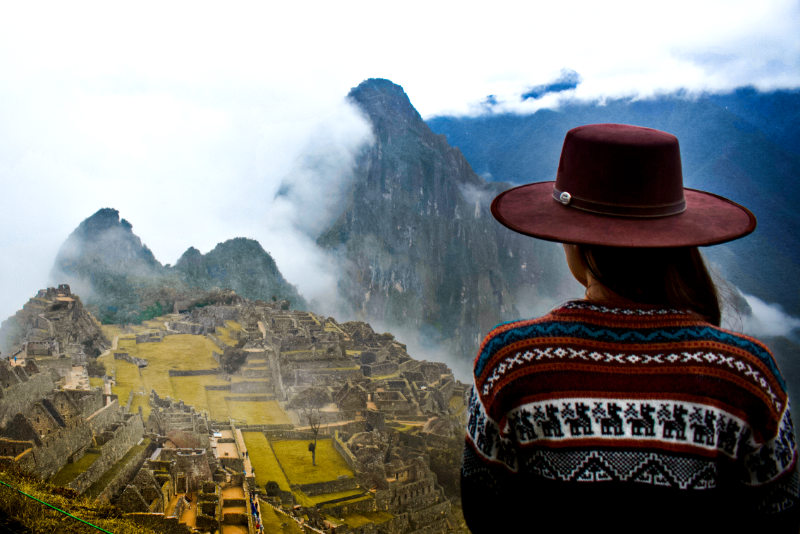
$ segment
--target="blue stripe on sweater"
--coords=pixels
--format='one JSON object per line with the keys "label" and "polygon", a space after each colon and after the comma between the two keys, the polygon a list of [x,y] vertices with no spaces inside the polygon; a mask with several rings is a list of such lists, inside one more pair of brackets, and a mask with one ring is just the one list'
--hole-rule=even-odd
{"label": "blue stripe on sweater", "polygon": [[714,341],[733,346],[756,355],[770,370],[785,391],[786,386],[771,355],[761,346],[747,339],[725,331],[708,326],[662,328],[643,330],[632,330],[628,328],[613,328],[578,322],[567,322],[553,321],[519,327],[497,334],[486,343],[475,364],[474,375],[480,377],[491,355],[508,345],[529,338],[552,337],[572,337],[607,342],[630,343],[658,343],[682,341]]}

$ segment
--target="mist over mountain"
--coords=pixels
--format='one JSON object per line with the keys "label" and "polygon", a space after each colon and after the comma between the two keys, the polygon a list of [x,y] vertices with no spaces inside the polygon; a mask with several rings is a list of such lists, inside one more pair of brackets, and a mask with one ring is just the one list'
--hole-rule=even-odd
{"label": "mist over mountain", "polygon": [[724,276],[744,291],[780,305],[794,315],[800,314],[800,300],[796,286],[786,287],[786,281],[796,280],[800,260],[800,235],[791,230],[800,227],[800,213],[796,208],[800,196],[800,119],[800,91],[761,93],[751,89],[742,89],[728,94],[703,96],[692,98],[679,94],[648,100],[610,100],[604,103],[572,103],[555,110],[542,110],[529,115],[491,114],[479,117],[437,117],[427,121],[430,127],[460,149],[478,174],[489,180],[507,181],[515,184],[555,179],[563,135],[572,127],[587,123],[616,122],[652,127],[674,133],[680,140],[685,185],[721,194],[748,206],[758,217],[758,228],[754,234],[738,241],[702,250],[712,262],[720,267]]}
{"label": "mist over mountain", "polygon": [[219,244],[205,256],[191,246],[174,267],[162,265],[134,233],[129,222],[120,218],[117,209],[103,208],[79,224],[59,250],[51,274],[52,283],[69,283],[77,295],[82,295],[88,307],[104,322],[136,322],[172,311],[175,306],[181,307],[226,301],[233,297],[223,290],[233,290],[236,295],[252,299],[286,299],[296,306],[305,307],[305,302],[294,287],[285,280],[272,258],[256,240],[237,238]]}
{"label": "mist over mountain", "polygon": [[181,274],[182,279],[190,287],[208,290],[215,288],[228,288],[234,290],[238,295],[253,300],[257,299],[268,300],[274,298],[288,299],[297,307],[305,308],[305,302],[294,287],[289,284],[282,275],[273,259],[256,240],[238,237],[220,243],[205,256],[192,246],[185,252],[174,266],[174,270]]}
{"label": "mist over mountain", "polygon": [[446,342],[458,359],[471,360],[485,331],[499,322],[534,308],[536,303],[557,293],[559,281],[550,274],[563,258],[560,248],[549,243],[537,242],[507,231],[494,221],[488,209],[491,198],[507,186],[488,182],[476,175],[459,150],[448,145],[444,136],[434,134],[422,120],[401,87],[387,80],[369,79],[352,90],[348,97],[364,111],[372,126],[374,141],[359,154],[338,218],[318,236],[317,242],[336,257],[342,273],[339,282],[340,294],[358,316],[386,325],[394,331],[417,332],[424,342]]}

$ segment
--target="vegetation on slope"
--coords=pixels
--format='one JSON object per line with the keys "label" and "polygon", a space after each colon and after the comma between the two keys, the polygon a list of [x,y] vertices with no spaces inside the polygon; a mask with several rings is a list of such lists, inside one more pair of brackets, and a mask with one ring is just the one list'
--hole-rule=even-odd
{"label": "vegetation on slope", "polygon": [[101,531],[68,516],[20,493],[20,491],[105,530],[117,534],[157,534],[152,531],[123,516],[120,510],[115,507],[94,502],[88,499],[74,496],[73,492],[44,483],[32,476],[5,468],[0,468],[0,481],[5,483],[0,485],[0,530],[5,529],[14,532],[23,532],[49,534],[56,533],[97,533]]}

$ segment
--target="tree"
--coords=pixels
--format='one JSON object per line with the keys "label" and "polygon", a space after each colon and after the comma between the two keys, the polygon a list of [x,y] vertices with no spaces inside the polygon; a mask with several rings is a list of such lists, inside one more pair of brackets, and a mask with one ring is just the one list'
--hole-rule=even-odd
{"label": "tree", "polygon": [[317,441],[322,419],[321,414],[321,408],[330,401],[330,395],[324,388],[316,387],[309,387],[298,394],[293,400],[292,404],[298,407],[301,416],[303,420],[307,421],[313,437],[313,441],[309,444],[308,449],[312,457],[312,465],[315,465]]}

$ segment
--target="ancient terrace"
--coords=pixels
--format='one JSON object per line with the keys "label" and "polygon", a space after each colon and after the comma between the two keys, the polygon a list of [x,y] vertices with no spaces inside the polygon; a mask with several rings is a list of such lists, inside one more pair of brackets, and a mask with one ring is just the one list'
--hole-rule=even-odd
{"label": "ancient terrace", "polygon": [[[444,364],[414,360],[391,334],[377,334],[364,322],[337,323],[333,318],[286,309],[285,303],[246,302],[235,306],[211,306],[165,317],[136,326],[103,326],[109,349],[97,359],[105,367],[105,377],[91,378],[90,385],[71,381],[55,369],[43,374],[36,369],[36,346],[5,373],[9,387],[16,387],[25,372],[33,394],[22,411],[31,431],[26,434],[5,431],[6,461],[28,461],[25,446],[42,447],[44,438],[71,444],[48,449],[66,451],[62,465],[29,465],[41,475],[71,486],[75,491],[115,502],[132,517],[158,531],[257,532],[260,526],[271,532],[425,532],[458,531],[462,522],[452,505],[459,454],[465,390]],[[76,446],[57,425],[67,428],[90,427],[87,444]],[[98,399],[104,414],[100,424],[94,405],[79,395]],[[309,444],[315,443],[315,465],[311,464]],[[6,413],[20,413],[16,406],[6,406]],[[71,363],[82,369],[79,357]],[[70,383],[73,393],[62,391]]]}

